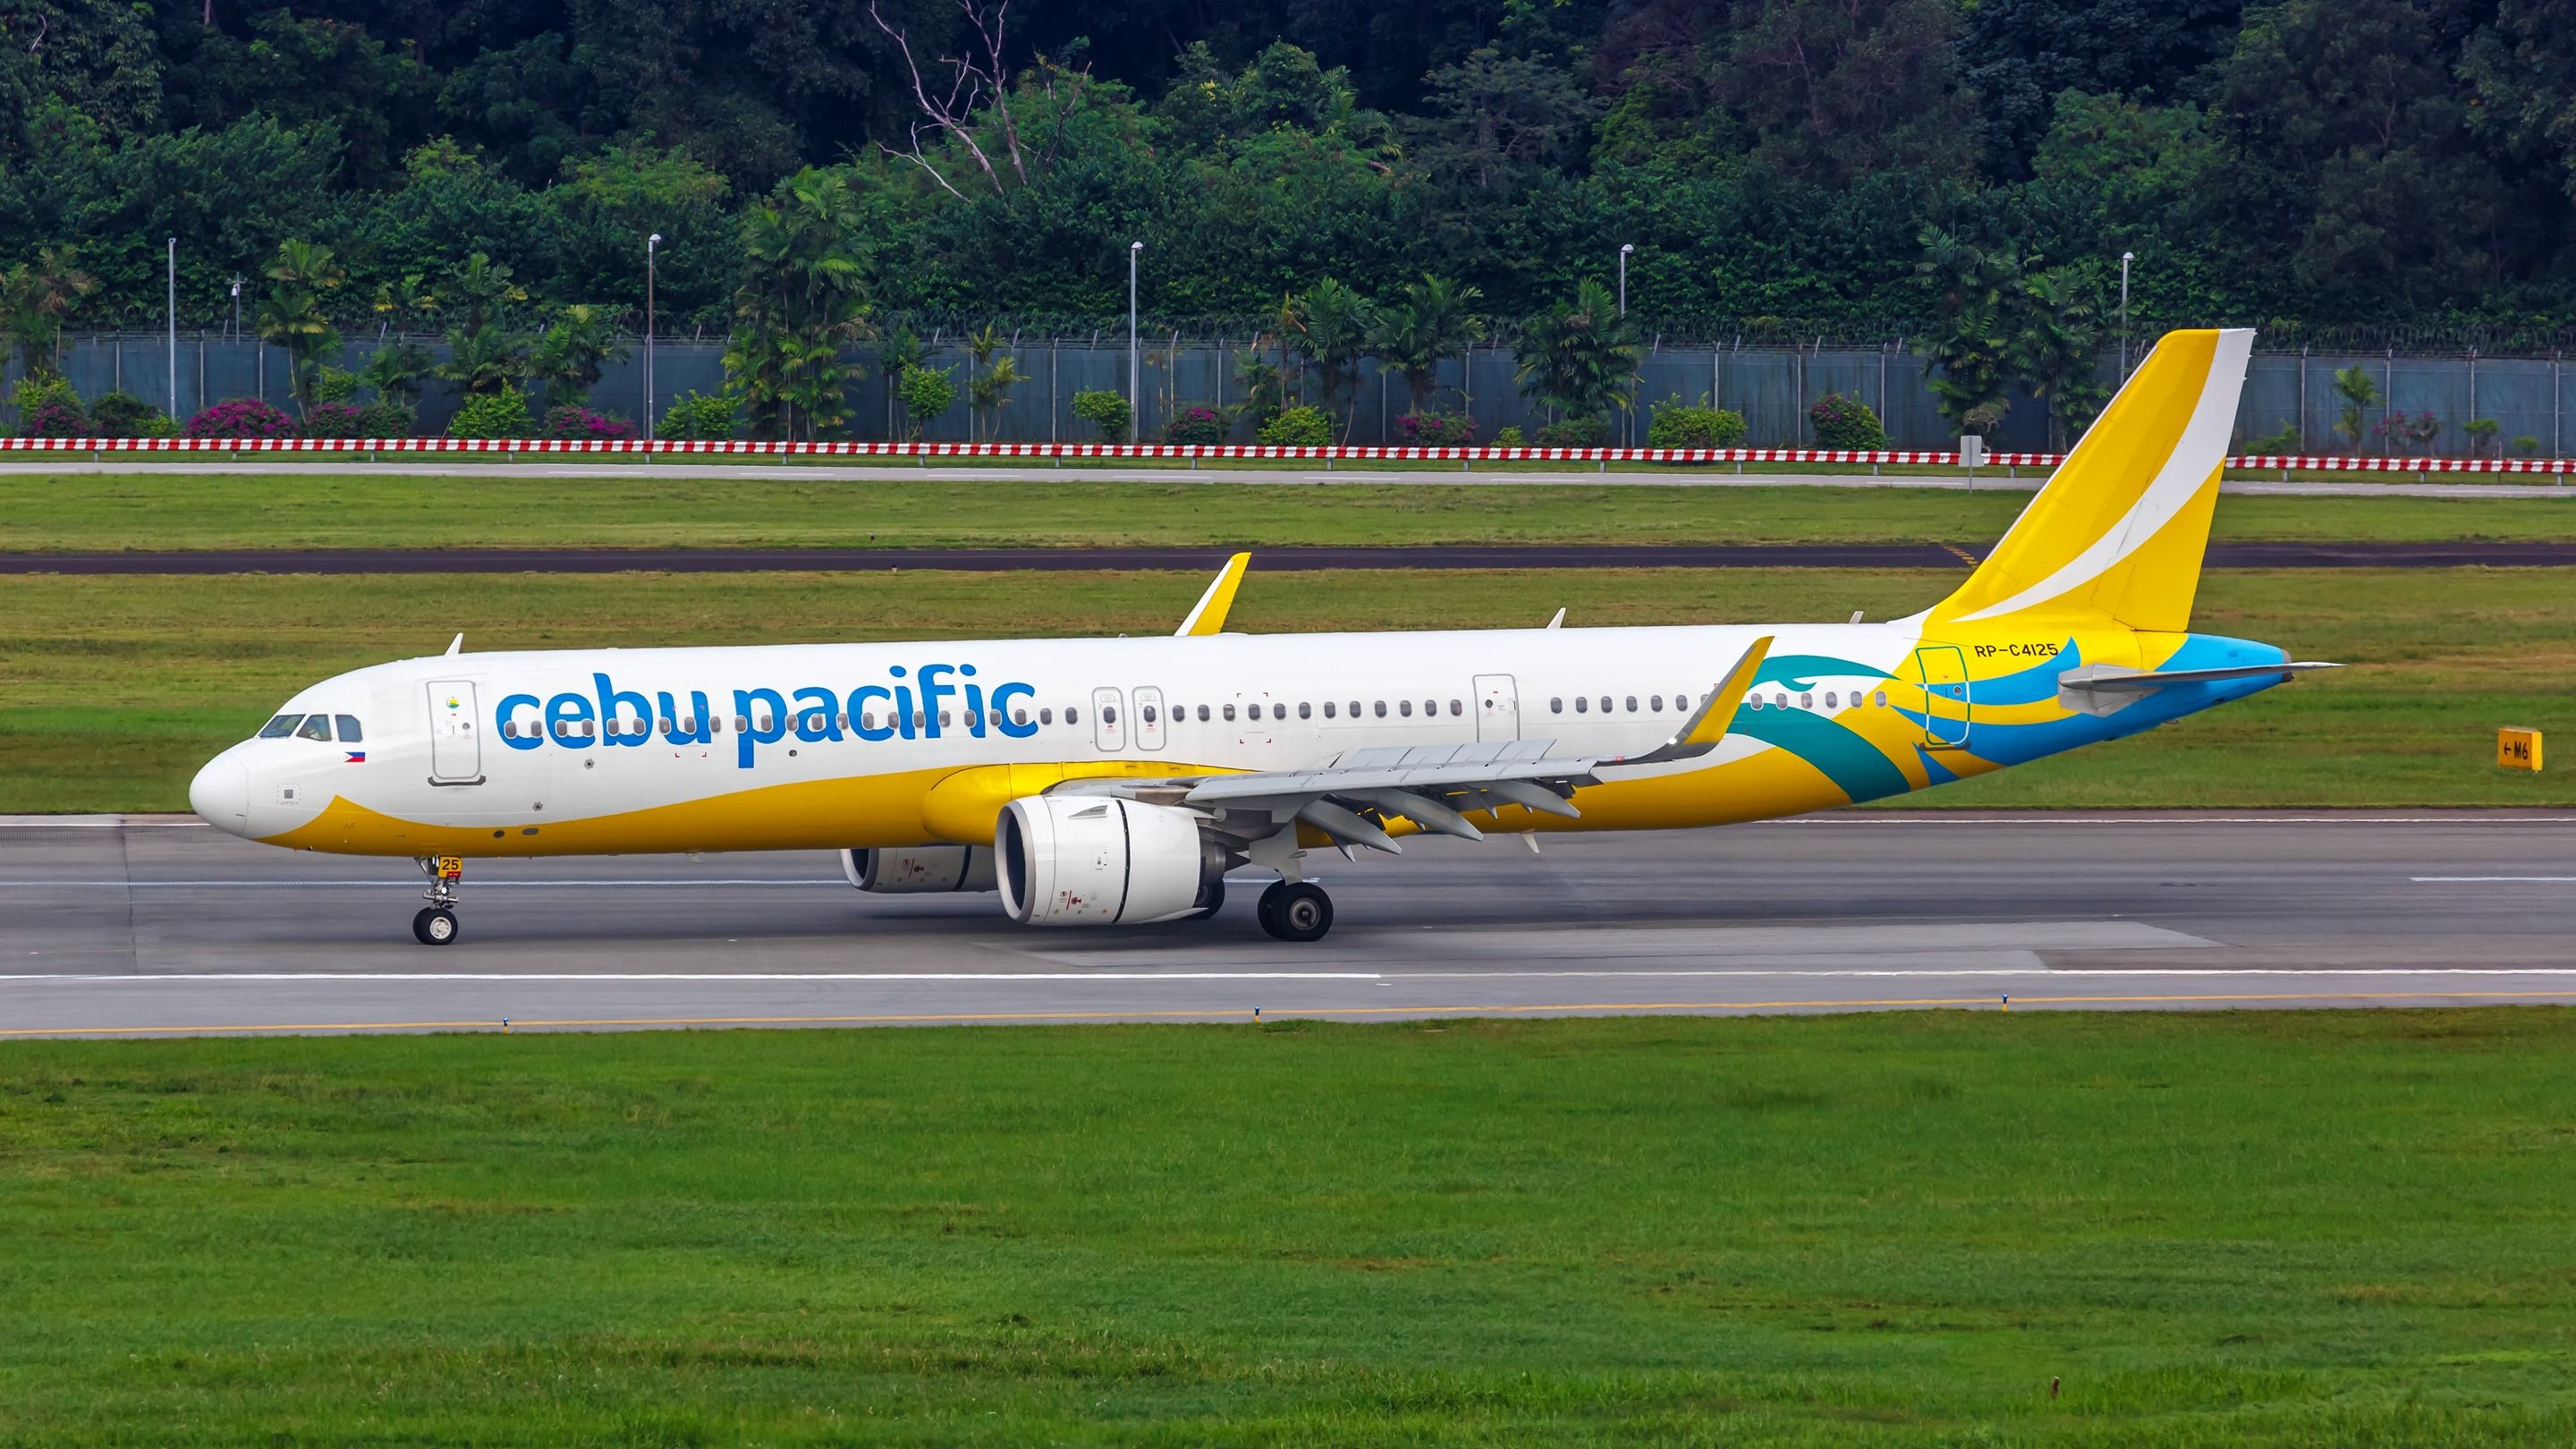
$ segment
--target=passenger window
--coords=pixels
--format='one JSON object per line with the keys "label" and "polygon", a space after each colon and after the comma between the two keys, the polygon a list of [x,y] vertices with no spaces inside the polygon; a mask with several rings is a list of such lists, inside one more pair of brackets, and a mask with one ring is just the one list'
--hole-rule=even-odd
{"label": "passenger window", "polygon": [[1013,722],[1017,725],[1028,725],[1029,717],[1025,709],[1013,710]]}
{"label": "passenger window", "polygon": [[1828,710],[1838,708],[1838,694],[1833,691],[1827,691],[1824,697],[1825,706]]}
{"label": "passenger window", "polygon": [[1589,705],[1588,697],[1577,696],[1574,701],[1574,708],[1577,713],[1588,713]]}
{"label": "passenger window", "polygon": [[1053,713],[1051,707],[1042,707],[1039,711],[1039,720],[1042,725],[1053,724]]}
{"label": "passenger window", "polygon": [[1158,722],[1158,712],[1155,706],[1150,703],[1142,707],[1141,715],[1143,722],[1150,724]]}
{"label": "passenger window", "polygon": [[1360,701],[1355,700],[1349,702],[1348,711],[1350,717],[1356,719],[1362,716],[1362,706]]}
{"label": "passenger window", "polygon": [[916,734],[927,732],[927,713],[922,711],[916,711],[913,716],[913,726]]}
{"label": "passenger window", "polygon": [[1078,708],[1069,706],[1065,713],[1065,723],[1070,726],[1078,724]]}
{"label": "passenger window", "polygon": [[505,738],[516,738],[518,733],[515,721],[506,720],[502,723],[501,732]]}
{"label": "passenger window", "polygon": [[1272,719],[1277,720],[1284,720],[1287,716],[1287,709],[1284,702],[1275,702],[1272,706]]}
{"label": "passenger window", "polygon": [[1649,702],[1650,710],[1654,712],[1661,712],[1663,708],[1663,697],[1659,695],[1650,696]]}
{"label": "passenger window", "polygon": [[1436,700],[1425,699],[1423,707],[1423,712],[1426,717],[1436,717],[1438,713],[1438,704]]}
{"label": "passenger window", "polygon": [[302,727],[295,731],[295,737],[302,739],[327,742],[332,738],[330,720],[328,716],[320,714],[308,716]]}
{"label": "passenger window", "polygon": [[1196,707],[1196,717],[1201,722],[1208,722],[1211,718],[1211,711],[1209,706],[1202,704]]}
{"label": "passenger window", "polygon": [[1553,697],[1550,702],[1551,713],[1564,713],[1564,703],[1562,697]]}
{"label": "passenger window", "polygon": [[257,738],[266,739],[282,738],[291,735],[304,717],[300,715],[280,715],[275,717],[257,732]]}
{"label": "passenger window", "polygon": [[1385,718],[1388,712],[1386,703],[1382,700],[1374,702],[1374,712],[1376,717]]}
{"label": "passenger window", "polygon": [[1222,707],[1222,718],[1227,721],[1234,721],[1237,717],[1237,709],[1233,704],[1229,703]]}
{"label": "passenger window", "polygon": [[1599,708],[1601,712],[1607,713],[1613,710],[1613,699],[1607,695],[1599,698]]}
{"label": "passenger window", "polygon": [[1335,702],[1327,700],[1323,704],[1323,716],[1327,719],[1337,718]]}
{"label": "passenger window", "polygon": [[1308,719],[1312,717],[1311,705],[1302,701],[1298,705],[1298,718],[1303,719]]}
{"label": "passenger window", "polygon": [[1625,701],[1627,710],[1632,713],[1637,712],[1639,707],[1638,698],[1634,696],[1628,696]]}
{"label": "passenger window", "polygon": [[1463,715],[1463,702],[1454,698],[1450,703],[1450,712],[1453,717]]}
{"label": "passenger window", "polygon": [[1407,699],[1398,701],[1398,709],[1399,715],[1409,718],[1413,713],[1411,700]]}
{"label": "passenger window", "polygon": [[1874,701],[1877,706],[1882,707],[1887,706],[1887,696],[1884,690],[1876,691]]}
{"label": "passenger window", "polygon": [[362,742],[363,737],[358,718],[350,715],[337,715],[335,719],[339,741],[345,743]]}

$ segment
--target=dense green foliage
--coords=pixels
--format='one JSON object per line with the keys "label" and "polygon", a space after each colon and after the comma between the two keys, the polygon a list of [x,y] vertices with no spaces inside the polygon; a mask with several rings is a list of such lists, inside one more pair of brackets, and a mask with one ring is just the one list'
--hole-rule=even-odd
{"label": "dense green foliage", "polygon": [[[1946,283],[1920,271],[1927,229],[1986,256],[2042,257],[2064,285],[2039,310],[2061,329],[2108,325],[2119,254],[2134,251],[2133,320],[2387,325],[2483,320],[2523,334],[2576,313],[2576,15],[2563,0],[2111,0],[1438,0],[1402,8],[1317,0],[1030,7],[993,26],[935,0],[740,7],[557,0],[520,4],[0,1],[0,266],[95,280],[92,294],[27,289],[49,317],[105,326],[159,317],[164,237],[177,237],[183,315],[222,316],[233,274],[262,275],[288,240],[330,250],[346,284],[303,287],[329,324],[421,320],[448,331],[462,300],[441,279],[475,251],[511,269],[532,301],[641,310],[646,234],[658,232],[657,305],[665,324],[722,327],[767,308],[808,341],[847,323],[846,297],[787,298],[760,265],[791,256],[809,282],[829,249],[796,249],[817,165],[848,189],[829,204],[855,283],[875,312],[1104,318],[1125,310],[1128,243],[1142,240],[1143,305],[1158,316],[1274,319],[1279,298],[1334,274],[1386,305],[1431,272],[1506,320],[1562,308],[1634,243],[1629,291],[1640,316],[1760,330],[1894,326],[1938,319]],[[752,416],[808,414],[797,357],[775,356]],[[1382,336],[1405,368],[1430,332]]]}
{"label": "dense green foliage", "polygon": [[409,1037],[11,1043],[0,1059],[0,1186],[14,1230],[0,1236],[0,1387],[13,1439],[32,1444],[1207,1445],[2245,1446],[2566,1444],[2576,1432],[2563,1348],[2576,1325],[2565,1009],[2424,1012],[1910,1012],[1852,1016]]}

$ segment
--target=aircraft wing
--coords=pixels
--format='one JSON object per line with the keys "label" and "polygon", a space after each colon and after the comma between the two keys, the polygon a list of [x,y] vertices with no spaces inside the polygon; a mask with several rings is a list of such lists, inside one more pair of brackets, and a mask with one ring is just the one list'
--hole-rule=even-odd
{"label": "aircraft wing", "polygon": [[1650,750],[1628,756],[1560,752],[1554,740],[1532,739],[1432,746],[1367,748],[1345,752],[1313,768],[1144,779],[1086,779],[1066,782],[1062,792],[1115,794],[1148,802],[1200,808],[1227,817],[1258,816],[1259,835],[1293,822],[1314,826],[1340,846],[1361,845],[1391,853],[1402,852],[1383,827],[1398,816],[1430,831],[1478,841],[1485,835],[1468,817],[1513,806],[1568,818],[1580,817],[1570,798],[1579,786],[1601,783],[1598,771],[1705,756],[1719,743],[1773,640],[1756,640],[1675,734]]}

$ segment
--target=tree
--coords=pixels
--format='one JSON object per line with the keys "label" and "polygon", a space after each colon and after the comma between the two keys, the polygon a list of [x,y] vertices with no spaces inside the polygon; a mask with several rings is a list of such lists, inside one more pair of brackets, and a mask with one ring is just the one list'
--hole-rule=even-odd
{"label": "tree", "polygon": [[435,363],[429,352],[419,344],[397,337],[382,343],[372,351],[357,372],[358,383],[373,390],[379,399],[409,406],[416,404],[423,390],[422,379],[434,373]]}
{"label": "tree", "polygon": [[[871,0],[867,14],[900,55],[920,117],[911,123],[907,149],[878,144],[882,155],[911,162],[953,198],[966,199],[958,180],[1003,198],[1013,184],[1024,187],[1048,169],[1068,134],[1066,119],[1081,105],[1090,79],[1086,71],[1062,67],[1040,56],[1015,85],[1004,53],[1010,0],[959,0],[975,42],[934,63],[934,77],[925,77],[906,30],[887,23],[876,0]],[[1026,135],[1012,105],[1015,88],[1022,111],[1034,114],[1034,123]],[[995,159],[997,153],[1007,165],[1009,178]],[[933,145],[947,153],[934,159]]]}
{"label": "tree", "polygon": [[1510,56],[1490,45],[1473,52],[1460,63],[1431,71],[1424,80],[1427,117],[1413,124],[1412,160],[1435,176],[1450,177],[1479,188],[1495,188],[1514,170],[1561,165],[1580,156],[1600,107],[1566,66],[1551,60]]}
{"label": "tree", "polygon": [[77,265],[72,247],[41,247],[32,262],[21,262],[0,273],[0,330],[17,349],[23,376],[54,375],[57,371],[59,336],[65,322],[82,300],[98,289],[98,280]]}
{"label": "tree", "polygon": [[998,409],[1007,403],[1010,389],[1025,379],[1011,354],[998,350],[1004,345],[996,327],[988,323],[981,331],[968,335],[968,349],[972,364],[967,383],[973,437],[981,441],[998,435]]}
{"label": "tree", "polygon": [[1401,302],[1380,308],[1368,338],[1372,352],[1403,374],[1409,393],[1411,411],[1419,415],[1435,388],[1436,370],[1443,361],[1463,355],[1469,346],[1487,335],[1483,323],[1470,310],[1482,295],[1479,289],[1426,273],[1419,281],[1406,284]]}
{"label": "tree", "polygon": [[2000,424],[2008,407],[2007,391],[2011,377],[2015,310],[2019,301],[2025,264],[2009,250],[1984,251],[1945,231],[1927,228],[1921,239],[1925,251],[1916,273],[1938,289],[1937,328],[1926,345],[1926,374],[1944,415],[1963,432],[1983,433]]}
{"label": "tree", "polygon": [[813,439],[843,428],[848,417],[847,384],[858,375],[857,365],[842,358],[841,347],[869,336],[857,202],[843,173],[809,169],[784,181],[770,200],[754,208],[743,220],[744,279],[735,296],[736,331],[724,357],[728,375],[744,399],[754,437]]}
{"label": "tree", "polygon": [[1523,394],[1550,409],[1552,422],[1556,416],[1599,417],[1614,409],[1625,410],[1633,406],[1638,366],[1645,350],[1631,321],[1619,314],[1614,294],[1597,279],[1585,279],[1570,302],[1531,321],[1517,347],[1517,380]]}
{"label": "tree", "polygon": [[586,304],[572,304],[561,309],[555,321],[539,336],[530,354],[528,376],[545,384],[547,406],[581,403],[598,380],[606,363],[622,360],[628,350],[611,335],[611,317],[606,309]]}
{"label": "tree", "polygon": [[2062,451],[2071,435],[2080,434],[2106,399],[2099,378],[2099,355],[2102,341],[2100,277],[2091,266],[2063,266],[2030,275],[2022,282],[2010,344],[2010,366],[2014,377],[2027,385],[2033,397],[2048,408],[2051,451]]}
{"label": "tree", "polygon": [[1964,176],[1972,167],[1976,129],[1971,95],[1958,81],[1953,29],[1959,7],[1950,0],[1737,0],[1719,89],[1756,137],[1751,159],[1759,170],[1835,181],[1901,168]]}
{"label": "tree", "polygon": [[1357,380],[1357,364],[1367,353],[1369,339],[1377,324],[1377,309],[1365,297],[1329,277],[1284,302],[1280,316],[1283,341],[1292,340],[1296,348],[1319,373],[1319,386],[1327,409],[1342,409],[1344,437],[1348,437],[1350,399]]}
{"label": "tree", "polygon": [[455,383],[467,397],[494,396],[517,389],[528,377],[529,361],[527,341],[492,322],[479,328],[449,333],[450,359],[436,370],[438,377]]}
{"label": "tree", "polygon": [[346,272],[329,247],[293,239],[282,243],[266,274],[275,284],[255,312],[255,325],[261,340],[284,349],[289,356],[291,393],[300,411],[310,411],[326,360],[340,350],[341,337],[328,318],[328,298],[346,282]]}
{"label": "tree", "polygon": [[2377,381],[2364,367],[2357,364],[2335,371],[2331,385],[2343,405],[2333,430],[2345,439],[2347,446],[2357,449],[2369,425],[2364,414],[2382,405],[2383,397]]}
{"label": "tree", "polygon": [[528,302],[529,292],[517,282],[512,267],[476,250],[452,273],[446,290],[452,306],[462,311],[462,332],[475,333],[483,330],[508,308]]}

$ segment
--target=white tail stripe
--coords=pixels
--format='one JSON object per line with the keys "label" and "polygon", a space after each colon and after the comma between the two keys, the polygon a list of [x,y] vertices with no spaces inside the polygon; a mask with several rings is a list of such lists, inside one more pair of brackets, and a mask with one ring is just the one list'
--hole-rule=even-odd
{"label": "white tail stripe", "polygon": [[2254,334],[2250,328],[2221,331],[2208,373],[2190,420],[2156,477],[2121,519],[2050,576],[2004,600],[1962,617],[1964,621],[1982,620],[2014,612],[2062,596],[2091,583],[2156,534],[2190,502],[2221,466],[2234,422]]}

